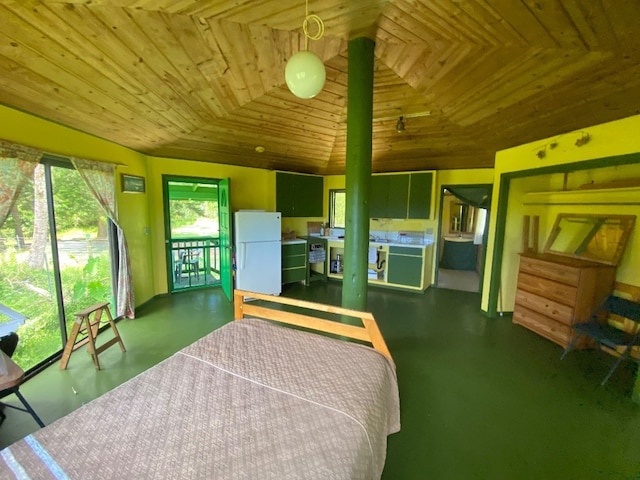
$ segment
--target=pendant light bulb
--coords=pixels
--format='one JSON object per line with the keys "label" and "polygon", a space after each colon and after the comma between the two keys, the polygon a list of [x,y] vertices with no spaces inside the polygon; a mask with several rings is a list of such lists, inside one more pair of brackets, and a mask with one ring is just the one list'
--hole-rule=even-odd
{"label": "pendant light bulb", "polygon": [[396,125],[396,129],[397,133],[403,133],[405,130],[405,124],[402,116],[400,116]]}
{"label": "pendant light bulb", "polygon": [[[300,98],[307,99],[315,97],[323,88],[326,80],[326,72],[325,67],[321,59],[316,55],[308,50],[308,43],[309,39],[316,40],[320,40],[324,33],[324,23],[317,15],[309,14],[309,9],[308,0],[305,0],[305,17],[302,27],[305,37],[305,45],[304,50],[300,51],[292,56],[287,62],[285,68],[285,77],[286,83],[290,91],[296,96]],[[315,33],[310,32],[315,25]]]}
{"label": "pendant light bulb", "polygon": [[311,51],[303,50],[295,54],[287,61],[285,69],[285,77],[286,83],[290,91],[296,96],[300,98],[307,99],[315,97],[323,88],[326,80],[326,74],[325,67],[321,59]]}

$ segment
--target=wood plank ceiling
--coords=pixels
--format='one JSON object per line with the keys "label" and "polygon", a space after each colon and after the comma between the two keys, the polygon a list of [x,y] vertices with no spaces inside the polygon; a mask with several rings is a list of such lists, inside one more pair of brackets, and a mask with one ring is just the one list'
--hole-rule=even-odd
{"label": "wood plank ceiling", "polygon": [[[285,86],[284,69],[287,59],[305,45],[301,27],[305,12],[304,0],[75,0],[60,1],[0,0],[0,103],[97,136],[150,155],[322,174],[344,173],[346,143],[347,41],[364,35],[375,41],[373,168],[376,172],[459,168],[492,167],[497,150],[640,113],[640,43],[637,26],[640,2],[633,0],[310,0],[310,11],[322,17],[326,28],[324,37],[308,46],[326,62],[327,84],[315,99],[303,100],[294,97]],[[405,116],[406,132],[395,132],[398,116]]]}

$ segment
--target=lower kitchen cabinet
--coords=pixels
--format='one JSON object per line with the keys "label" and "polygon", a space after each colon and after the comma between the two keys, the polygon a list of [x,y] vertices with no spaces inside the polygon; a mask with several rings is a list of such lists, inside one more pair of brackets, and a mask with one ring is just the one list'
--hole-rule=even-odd
{"label": "lower kitchen cabinet", "polygon": [[[378,251],[378,262],[369,265],[370,268],[377,265],[378,269],[375,278],[369,277],[369,283],[378,286],[389,287],[417,291],[424,291],[430,286],[432,269],[432,245],[400,246],[402,245],[371,243],[370,248],[375,247]],[[344,243],[340,241],[328,241],[327,276],[334,279],[342,279],[342,272],[339,265],[345,261],[344,254]]]}
{"label": "lower kitchen cabinet", "polygon": [[424,269],[423,254],[424,249],[419,248],[390,246],[389,251],[387,279],[387,283],[397,285],[421,288],[423,284],[423,273]]}
{"label": "lower kitchen cabinet", "polygon": [[291,240],[283,242],[282,247],[282,283],[305,282],[307,275],[307,242],[304,240]]}

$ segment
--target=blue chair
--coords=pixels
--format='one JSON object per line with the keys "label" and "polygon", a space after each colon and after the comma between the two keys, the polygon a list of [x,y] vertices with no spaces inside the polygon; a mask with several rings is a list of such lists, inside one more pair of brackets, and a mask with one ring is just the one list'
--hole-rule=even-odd
{"label": "blue chair", "polygon": [[[640,345],[640,304],[614,295],[608,297],[593,315],[589,321],[578,323],[573,326],[574,332],[573,338],[562,354],[561,360],[570,352],[581,337],[587,337],[595,341],[598,349],[604,346],[620,354],[601,383],[602,386],[608,381],[612,374],[622,361],[629,358],[632,348]],[[610,313],[628,319],[635,323],[631,332],[626,332],[608,324],[606,319]],[[623,352],[617,352],[619,348],[623,348]]]}
{"label": "blue chair", "polygon": [[184,274],[186,273],[190,281],[192,274],[197,279],[199,279],[200,269],[200,248],[193,246],[197,242],[182,242],[177,245],[183,248],[174,253],[174,257],[173,261],[174,267],[174,282],[179,284]]}
{"label": "blue chair", "polygon": [[[24,412],[29,413],[40,427],[44,427],[45,425],[24,397],[19,391],[19,387],[24,379],[24,372],[11,358],[0,352],[6,365],[6,375],[0,375],[0,399],[12,394],[15,394],[24,407],[17,406],[0,401],[0,405]],[[4,412],[0,409],[0,425],[5,418]]]}
{"label": "blue chair", "polygon": [[193,274],[197,280],[199,279],[200,267],[200,253],[199,249],[195,248],[190,248],[182,255],[182,263],[186,270],[189,277]]}
{"label": "blue chair", "polygon": [[0,370],[0,399],[12,394],[15,394],[24,407],[21,407],[0,401],[0,424],[5,420],[4,407],[8,407],[31,414],[35,421],[40,427],[44,427],[44,424],[30,405],[19,391],[19,387],[24,379],[24,371],[10,358],[13,354],[18,342],[18,335],[13,331],[25,322],[26,317],[18,312],[0,303],[0,316],[5,316],[9,318],[8,322],[0,324],[0,363],[2,368]]}

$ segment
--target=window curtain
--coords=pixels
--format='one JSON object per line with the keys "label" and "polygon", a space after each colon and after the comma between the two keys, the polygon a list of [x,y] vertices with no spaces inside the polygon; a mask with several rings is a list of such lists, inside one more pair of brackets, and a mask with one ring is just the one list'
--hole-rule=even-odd
{"label": "window curtain", "polygon": [[135,305],[129,252],[124,233],[117,220],[117,211],[115,197],[115,165],[71,157],[71,161],[104,211],[116,226],[119,263],[117,283],[116,312],[118,317],[135,318]]}
{"label": "window curtain", "polygon": [[0,228],[4,224],[19,195],[21,190],[25,183],[31,179],[35,168],[43,155],[43,152],[29,147],[0,140]]}

